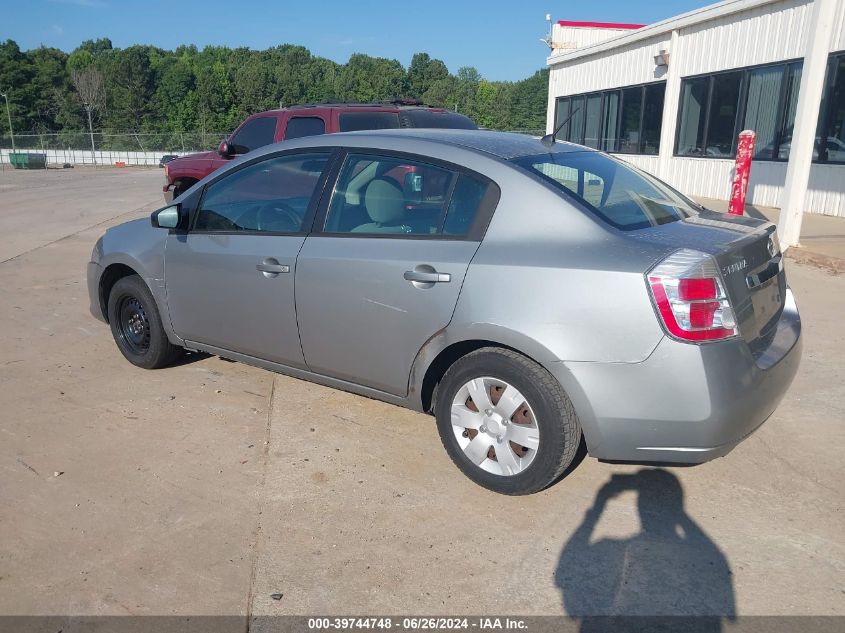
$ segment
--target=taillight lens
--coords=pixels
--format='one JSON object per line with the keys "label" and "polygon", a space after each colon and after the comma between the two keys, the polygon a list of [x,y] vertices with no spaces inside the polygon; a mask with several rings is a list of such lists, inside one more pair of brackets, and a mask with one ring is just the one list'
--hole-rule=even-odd
{"label": "taillight lens", "polygon": [[726,339],[737,335],[736,319],[714,259],[705,253],[689,249],[683,249],[674,253],[655,267],[647,276],[653,300],[665,327],[670,334],[679,339],[687,341],[709,341]]}

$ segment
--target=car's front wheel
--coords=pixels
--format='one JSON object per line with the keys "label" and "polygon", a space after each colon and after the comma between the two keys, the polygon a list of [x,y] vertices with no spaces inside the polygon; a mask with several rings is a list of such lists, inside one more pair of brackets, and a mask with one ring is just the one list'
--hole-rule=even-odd
{"label": "car's front wheel", "polygon": [[183,348],[171,344],[164,330],[157,306],[151,292],[144,281],[136,274],[119,279],[112,288],[108,300],[108,317],[114,340],[126,359],[137,366],[148,369],[160,368],[171,364],[184,352]]}
{"label": "car's front wheel", "polygon": [[558,381],[546,370],[535,362],[511,350],[496,348],[482,348],[462,357],[451,366],[438,386],[435,410],[440,437],[452,460],[471,479],[480,485],[500,493],[514,495],[535,493],[553,483],[573,461],[580,441],[580,426],[572,405]]}

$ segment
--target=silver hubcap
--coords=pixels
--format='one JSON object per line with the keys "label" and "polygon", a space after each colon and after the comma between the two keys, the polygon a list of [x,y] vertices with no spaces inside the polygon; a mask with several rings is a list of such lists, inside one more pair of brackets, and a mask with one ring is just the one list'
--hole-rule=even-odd
{"label": "silver hubcap", "polygon": [[502,380],[490,377],[483,377],[470,380],[457,392],[451,407],[451,420],[456,439],[469,460],[487,472],[503,476],[517,475],[531,464],[538,450],[540,437],[535,415],[525,397],[513,386]]}

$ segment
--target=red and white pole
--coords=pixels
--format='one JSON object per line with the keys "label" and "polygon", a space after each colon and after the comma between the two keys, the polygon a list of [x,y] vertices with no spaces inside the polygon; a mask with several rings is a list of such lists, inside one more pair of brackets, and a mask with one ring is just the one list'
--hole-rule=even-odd
{"label": "red and white pole", "polygon": [[738,141],[734,176],[729,204],[728,213],[736,215],[744,215],[745,203],[752,160],[756,139],[756,133],[750,129],[740,132]]}

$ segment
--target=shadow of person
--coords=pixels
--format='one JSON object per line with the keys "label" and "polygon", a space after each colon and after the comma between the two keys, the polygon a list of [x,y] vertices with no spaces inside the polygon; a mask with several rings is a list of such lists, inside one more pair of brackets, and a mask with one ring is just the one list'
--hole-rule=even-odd
{"label": "shadow of person", "polygon": [[[723,553],[684,511],[682,485],[674,475],[664,469],[644,469],[630,475],[614,475],[600,490],[580,525],[563,548],[555,575],[555,583],[561,591],[564,608],[568,616],[581,619],[581,631],[619,630],[620,621],[617,616],[633,616],[625,619],[624,630],[666,630],[721,631],[723,618],[735,619],[735,605],[730,567]],[[601,538],[593,541],[593,534],[609,500],[626,491],[636,491],[641,533],[629,538]],[[662,616],[686,616],[681,619]]]}

